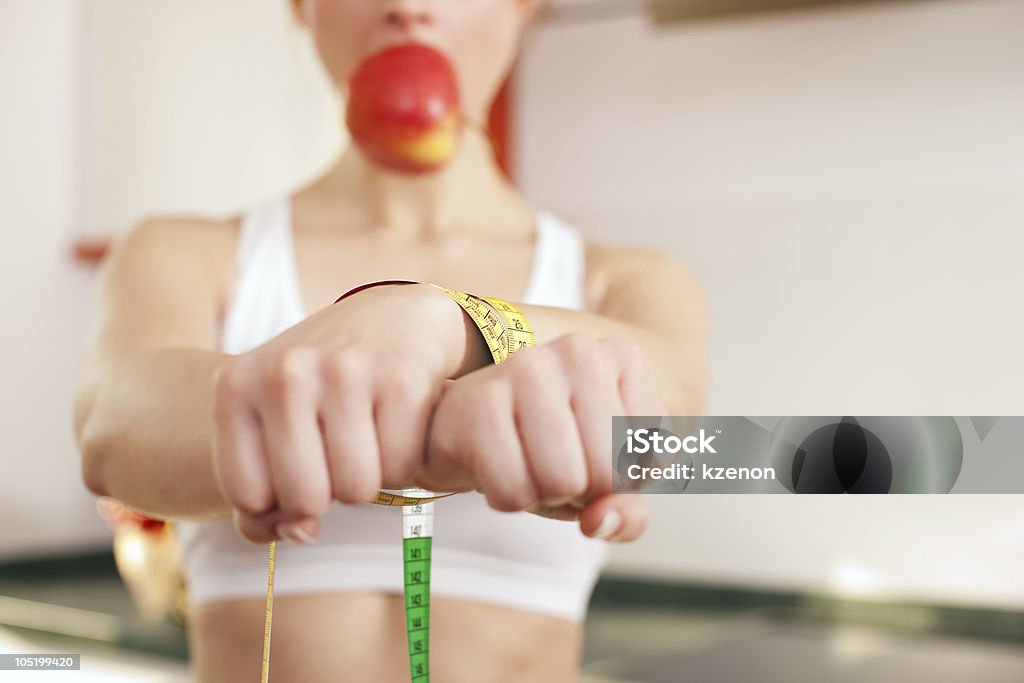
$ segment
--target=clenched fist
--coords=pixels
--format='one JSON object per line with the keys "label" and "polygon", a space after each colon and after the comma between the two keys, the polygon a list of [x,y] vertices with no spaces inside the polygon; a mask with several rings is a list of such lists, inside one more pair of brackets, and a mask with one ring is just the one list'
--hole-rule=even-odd
{"label": "clenched fist", "polygon": [[504,363],[479,369],[447,385],[431,421],[426,465],[416,482],[432,490],[476,490],[486,495],[489,504],[499,511],[529,511],[561,519],[578,519],[584,533],[623,541],[638,537],[646,528],[646,508],[641,495],[612,495],[612,453],[611,420],[612,415],[658,415],[664,412],[640,352],[628,342],[596,339],[571,333],[547,344],[521,350]]}
{"label": "clenched fist", "polygon": [[[238,531],[254,542],[267,542],[280,536],[306,542],[319,534],[318,520],[334,499],[344,503],[365,503],[381,488],[404,486],[421,469],[429,417],[448,377],[454,372],[455,354],[449,352],[461,339],[454,332],[463,329],[461,309],[444,293],[425,284],[370,288],[330,306],[251,351],[232,358],[219,372],[216,381],[214,461],[221,489],[233,507]],[[429,327],[451,330],[454,335],[432,344],[419,343],[417,330]]]}

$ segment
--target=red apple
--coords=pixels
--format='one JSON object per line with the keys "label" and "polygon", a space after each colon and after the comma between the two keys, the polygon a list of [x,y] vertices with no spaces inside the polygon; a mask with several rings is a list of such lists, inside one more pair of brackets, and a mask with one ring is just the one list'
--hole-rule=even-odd
{"label": "red apple", "polygon": [[382,50],[368,57],[356,67],[349,80],[346,122],[353,141],[368,158],[385,169],[403,173],[423,173],[439,169],[453,156],[457,148],[461,131],[461,119],[457,79],[453,68],[444,55],[432,48],[419,43],[405,43]]}

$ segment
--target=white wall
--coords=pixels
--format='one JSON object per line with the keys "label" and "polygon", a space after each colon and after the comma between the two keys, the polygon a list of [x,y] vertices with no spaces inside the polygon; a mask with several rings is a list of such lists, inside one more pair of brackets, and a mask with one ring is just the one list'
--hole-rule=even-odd
{"label": "white wall", "polygon": [[[973,0],[882,5],[681,25],[671,30],[655,30],[640,17],[577,25],[542,27],[529,40],[519,82],[519,174],[529,196],[577,221],[595,239],[643,243],[674,251],[688,260],[706,287],[714,318],[712,353],[714,380],[708,413],[721,415],[1024,414],[1023,294],[1024,206],[1024,4],[1013,0]],[[652,496],[653,528],[641,542],[617,549],[614,567],[618,572],[959,600],[1024,606],[1024,497],[974,498],[821,499]]]}
{"label": "white wall", "polygon": [[66,341],[80,338],[87,315],[89,273],[70,264],[68,239],[78,209],[76,95],[77,3],[73,0],[7,0],[0,4],[0,84],[3,104],[0,108],[0,201],[2,207],[3,267],[0,271],[4,327],[0,369],[0,435],[4,449],[0,459],[0,559],[16,554],[32,554],[56,547],[76,547],[102,537],[103,527],[93,510],[92,498],[80,483],[78,459],[72,442],[70,387],[77,371],[77,360]]}
{"label": "white wall", "polygon": [[233,212],[303,181],[331,161],[341,145],[343,128],[338,104],[313,58],[310,41],[291,16],[290,0],[87,0],[83,26],[83,76],[82,137],[84,164],[82,230],[102,234],[120,230],[148,215],[167,213],[225,214]]}
{"label": "white wall", "polygon": [[311,59],[307,39],[292,23],[286,0],[177,0],[6,0],[0,4],[0,191],[5,247],[2,273],[4,334],[0,365],[0,422],[4,451],[0,461],[0,560],[101,547],[111,536],[94,511],[94,497],[83,486],[71,428],[73,390],[92,306],[94,269],[71,262],[70,249],[75,238],[122,232],[146,216],[164,213],[225,213],[304,181],[330,160],[342,143],[339,109]]}

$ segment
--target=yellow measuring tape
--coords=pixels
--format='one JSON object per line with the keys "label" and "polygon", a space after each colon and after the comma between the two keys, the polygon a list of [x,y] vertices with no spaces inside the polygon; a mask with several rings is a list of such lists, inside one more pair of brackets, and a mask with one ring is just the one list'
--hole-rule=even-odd
{"label": "yellow measuring tape", "polygon": [[[378,505],[403,508],[403,547],[404,587],[411,674],[413,683],[429,683],[429,596],[430,556],[433,525],[432,503],[454,493],[435,494],[419,489],[404,492],[379,491],[369,502]],[[431,284],[445,292],[463,308],[481,332],[496,364],[503,362],[512,354],[526,347],[535,345],[535,336],[524,315],[511,303],[497,298],[470,294]],[[269,542],[268,557],[268,572],[261,671],[261,683],[268,683],[277,540]],[[335,303],[353,293],[378,284],[417,283],[409,280],[385,280],[355,287],[337,299]]]}

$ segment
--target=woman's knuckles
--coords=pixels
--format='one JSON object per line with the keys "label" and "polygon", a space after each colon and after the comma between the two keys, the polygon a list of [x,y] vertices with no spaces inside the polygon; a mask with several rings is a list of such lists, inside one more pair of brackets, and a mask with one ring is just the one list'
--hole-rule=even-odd
{"label": "woman's knuckles", "polygon": [[434,382],[422,369],[411,363],[399,363],[380,373],[376,388],[379,401],[393,403],[415,409],[426,407],[424,404],[438,393],[439,384]]}
{"label": "woman's knuckles", "polygon": [[636,343],[631,341],[617,338],[613,338],[604,341],[607,348],[614,359],[621,373],[628,373],[641,372],[646,370],[646,361],[641,349]]}
{"label": "woman's knuckles", "polygon": [[514,365],[509,361],[508,370],[510,377],[510,382],[519,400],[534,400],[547,394],[560,393],[566,382],[566,374],[551,353],[534,353],[528,357],[524,356],[521,362]]}
{"label": "woman's knuckles", "polygon": [[214,378],[215,390],[215,403],[218,410],[231,409],[244,398],[245,386],[243,369],[240,363],[234,360],[229,360],[219,368]]}
{"label": "woman's knuckles", "polygon": [[263,386],[269,397],[278,401],[287,401],[297,398],[303,391],[307,391],[312,388],[314,377],[312,361],[315,354],[313,350],[300,347],[293,347],[274,354],[266,363],[263,372]]}
{"label": "woman's knuckles", "polygon": [[362,353],[351,349],[332,351],[322,354],[319,365],[320,380],[326,388],[334,390],[348,390],[356,387],[365,380],[368,364],[367,360]]}
{"label": "woman's knuckles", "polygon": [[558,353],[560,359],[567,369],[573,372],[590,371],[602,365],[605,361],[606,353],[602,342],[592,337],[578,333],[569,333],[560,337],[553,342],[553,346]]}
{"label": "woman's knuckles", "polygon": [[506,387],[498,383],[485,383],[475,392],[463,392],[458,412],[454,412],[454,428],[460,429],[473,440],[478,441],[478,435],[497,434],[513,418],[509,393]]}
{"label": "woman's knuckles", "polygon": [[564,354],[571,356],[579,353],[596,340],[593,338],[578,332],[570,332],[560,336],[551,342],[551,346]]}
{"label": "woman's knuckles", "polygon": [[[636,345],[618,340],[600,340],[573,332],[495,369],[488,381],[474,382],[468,377],[445,390],[416,365],[398,359],[383,372],[371,373],[373,362],[365,353],[346,350],[319,353],[310,348],[294,347],[277,353],[262,363],[262,382],[254,383],[284,402],[314,389],[315,382],[334,389],[350,389],[373,379],[374,402],[387,401],[408,416],[408,430],[421,432],[393,440],[390,449],[381,444],[379,477],[327,477],[322,491],[313,491],[282,504],[282,512],[291,517],[317,517],[325,512],[331,499],[353,504],[368,501],[379,487],[409,482],[424,471],[426,451],[437,464],[449,460],[447,469],[456,464],[472,467],[479,475],[481,460],[495,455],[487,446],[487,436],[509,426],[502,422],[517,420],[513,406],[521,400],[544,401],[556,400],[570,384],[629,371],[645,371],[642,355]],[[506,484],[482,487],[492,507],[504,511],[524,510],[542,501],[578,500],[607,490],[611,474],[590,473],[582,463],[579,468],[565,467],[536,482],[538,491],[529,487],[511,488]],[[253,385],[251,374],[243,363],[231,362],[216,377],[218,415],[245,400]],[[273,505],[269,492],[235,491],[231,502],[246,515],[262,515]],[[429,442],[424,450],[427,416],[433,414]],[[604,386],[610,383],[589,381],[589,386]],[[521,453],[504,456],[522,457]]]}
{"label": "woman's knuckles", "polygon": [[621,354],[605,342],[579,333],[569,333],[538,349],[539,353],[529,354],[515,370],[515,383],[517,390],[532,396],[542,392],[560,396],[579,387],[614,386],[607,379],[618,376],[623,360]]}
{"label": "woman's knuckles", "polygon": [[634,371],[642,367],[644,363],[644,357],[640,348],[635,342],[619,338],[598,339],[578,332],[573,332],[561,336],[549,344],[567,370],[574,372],[603,371],[613,370],[617,372]]}

